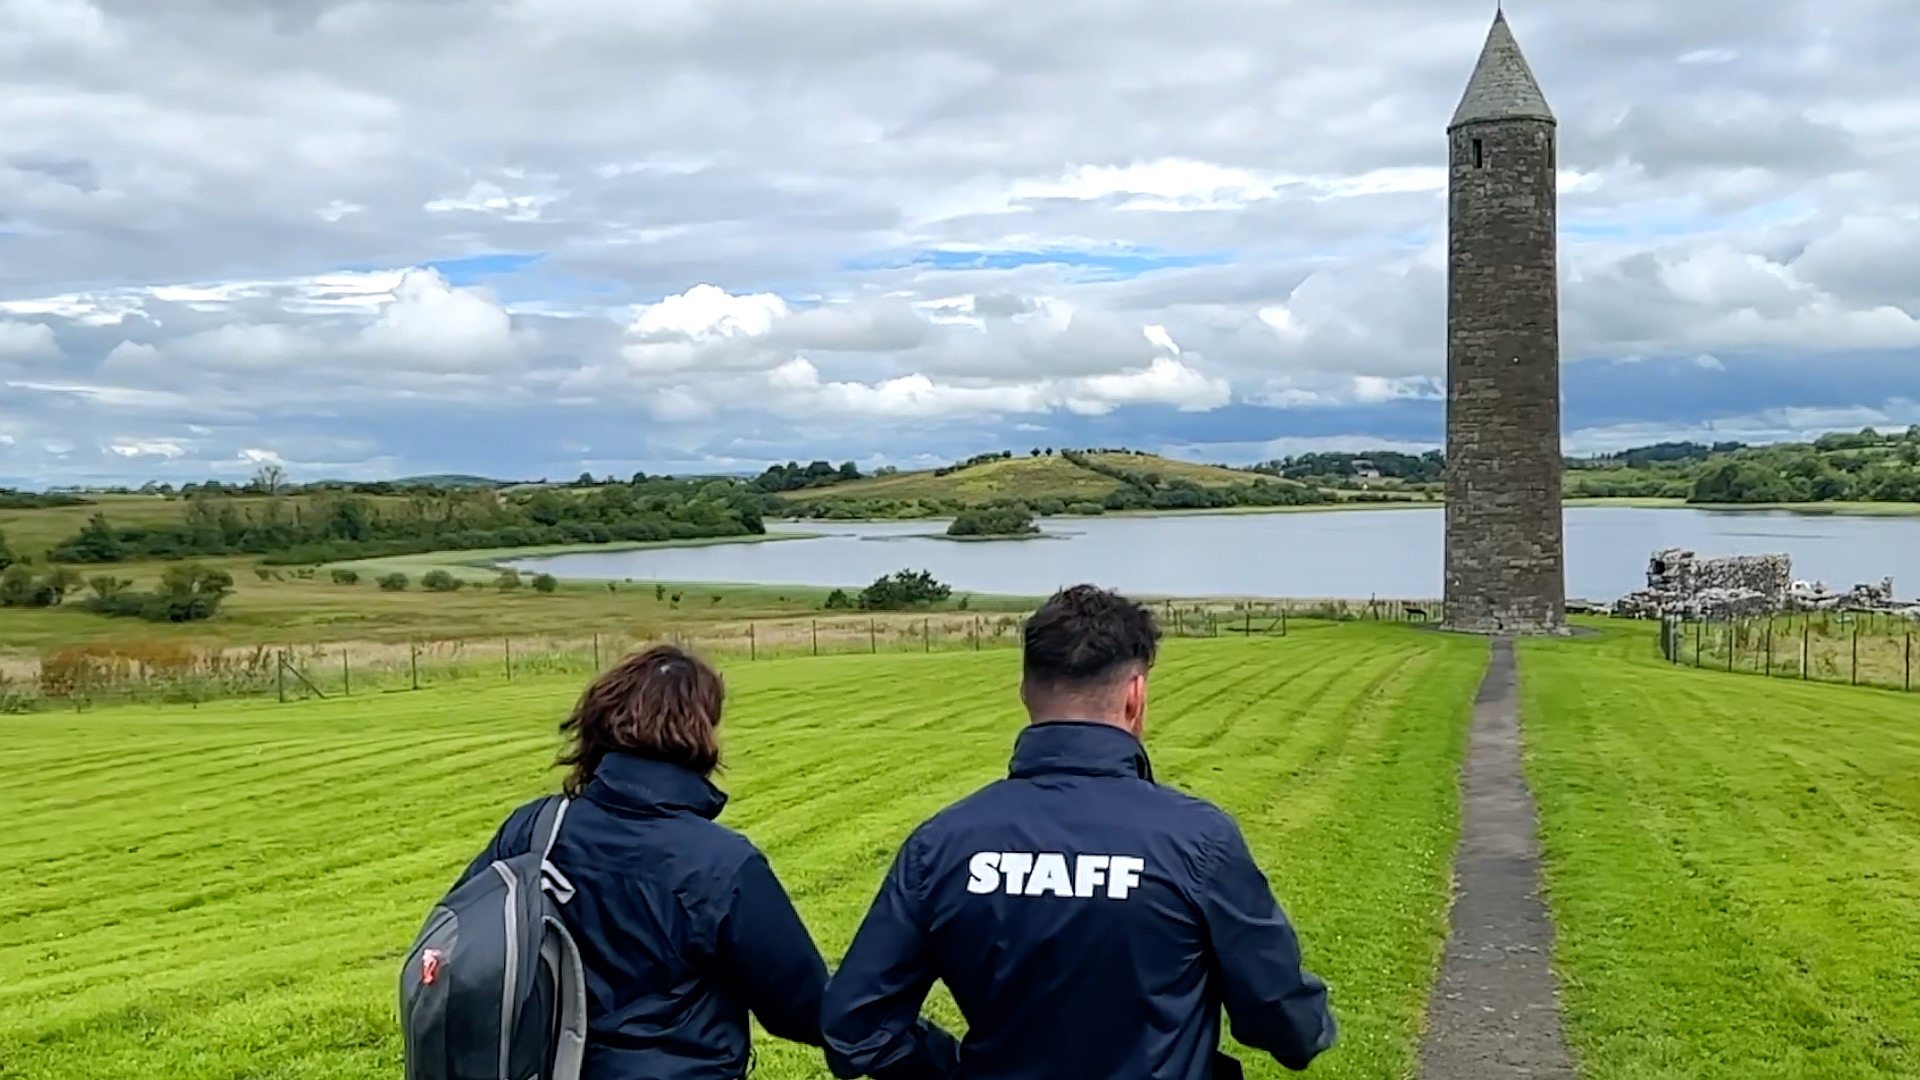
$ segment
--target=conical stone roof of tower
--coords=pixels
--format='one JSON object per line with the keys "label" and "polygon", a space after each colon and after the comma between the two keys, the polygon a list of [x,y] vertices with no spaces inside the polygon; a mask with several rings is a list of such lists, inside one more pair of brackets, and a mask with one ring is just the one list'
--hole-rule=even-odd
{"label": "conical stone roof of tower", "polygon": [[1469,123],[1513,119],[1531,119],[1554,122],[1555,118],[1502,12],[1497,15],[1465,93],[1449,125],[1450,129]]}

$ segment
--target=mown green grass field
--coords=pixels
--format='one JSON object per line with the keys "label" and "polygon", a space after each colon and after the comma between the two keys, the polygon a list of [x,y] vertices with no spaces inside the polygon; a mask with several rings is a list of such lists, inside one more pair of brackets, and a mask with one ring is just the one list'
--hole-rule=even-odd
{"label": "mown green grass field", "polygon": [[1526,643],[1519,658],[1532,783],[1541,811],[1546,872],[1569,1035],[1590,1080],[1920,1077],[1920,713],[1920,697],[1664,666],[1644,633],[1612,633],[1598,641]]}
{"label": "mown green grass field", "polygon": [[[0,1075],[44,1080],[171,1077],[386,1078],[399,1073],[394,992],[397,961],[428,908],[510,807],[550,787],[556,725],[580,687],[577,677],[288,705],[252,702],[11,717],[0,730],[8,827],[0,836]],[[1332,983],[1344,1039],[1315,1075],[1383,1079],[1408,1074],[1442,940],[1457,819],[1457,774],[1473,692],[1485,664],[1485,644],[1387,624],[1304,627],[1288,637],[1169,642],[1156,676],[1148,742],[1161,780],[1216,800],[1237,816],[1302,934],[1309,963]],[[1015,653],[1011,651],[790,660],[730,665],[725,820],[767,849],[831,962],[844,947],[900,839],[924,816],[1001,774],[1018,723]],[[759,1077],[825,1077],[814,1051],[760,1039]],[[1250,1076],[1278,1077],[1277,1065],[1250,1061]]]}

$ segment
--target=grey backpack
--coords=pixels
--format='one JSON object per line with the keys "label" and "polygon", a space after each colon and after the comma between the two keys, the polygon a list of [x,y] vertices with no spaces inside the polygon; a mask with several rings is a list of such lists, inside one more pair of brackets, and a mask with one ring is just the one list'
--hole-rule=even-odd
{"label": "grey backpack", "polygon": [[578,1080],[585,1051],[587,1024],[584,972],[576,943],[560,917],[560,908],[573,897],[573,886],[548,860],[570,802],[556,795],[541,804],[535,816],[532,850],[498,860],[453,889],[436,905],[408,954],[399,980],[406,1080]]}

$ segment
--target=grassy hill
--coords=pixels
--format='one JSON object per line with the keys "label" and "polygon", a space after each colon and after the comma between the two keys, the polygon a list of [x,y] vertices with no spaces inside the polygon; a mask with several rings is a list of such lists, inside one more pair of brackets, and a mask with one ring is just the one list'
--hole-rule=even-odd
{"label": "grassy hill", "polygon": [[[1082,455],[1052,454],[993,459],[946,469],[904,472],[783,493],[783,499],[795,505],[864,501],[931,502],[969,506],[1018,501],[1030,503],[1051,499],[1065,503],[1100,502],[1129,485],[1113,473],[1122,472],[1155,475],[1165,481],[1186,481],[1203,488],[1222,488],[1250,483],[1263,478],[1245,471],[1133,452],[1095,452]],[[1266,478],[1271,483],[1287,484],[1292,482]]]}

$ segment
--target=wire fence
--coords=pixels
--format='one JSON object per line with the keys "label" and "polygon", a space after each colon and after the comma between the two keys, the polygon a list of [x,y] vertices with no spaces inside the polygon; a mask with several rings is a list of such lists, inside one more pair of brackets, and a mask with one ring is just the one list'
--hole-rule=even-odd
{"label": "wire fence", "polygon": [[1876,687],[1912,692],[1915,688],[1915,620],[1897,612],[1841,611],[1782,614],[1719,619],[1668,617],[1662,621],[1659,638],[1661,655],[1672,664],[1806,681]]}
{"label": "wire fence", "polygon": [[[0,714],[123,703],[197,703],[228,698],[259,697],[288,701],[410,691],[479,680],[506,682],[558,675],[592,676],[632,650],[661,642],[676,644],[723,662],[864,654],[943,653],[1013,648],[1019,644],[1027,614],[947,612],[830,615],[629,628],[572,635],[514,635],[391,642],[370,641],[206,647],[161,640],[81,645],[57,649],[0,672]],[[1371,599],[1366,601],[1165,601],[1152,605],[1165,636],[1176,638],[1287,635],[1293,624],[1367,619],[1422,622],[1439,619],[1438,602]]]}

